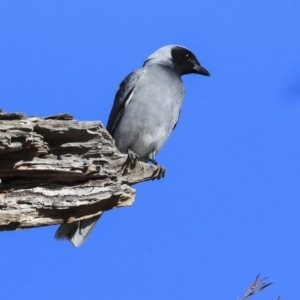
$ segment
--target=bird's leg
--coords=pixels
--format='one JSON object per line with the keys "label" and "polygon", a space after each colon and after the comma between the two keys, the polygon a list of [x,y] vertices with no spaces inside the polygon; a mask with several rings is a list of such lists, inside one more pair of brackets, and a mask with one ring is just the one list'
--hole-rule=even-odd
{"label": "bird's leg", "polygon": [[128,149],[128,155],[126,160],[122,168],[122,170],[126,173],[129,166],[131,167],[129,168],[134,168],[136,166],[138,159],[139,161],[139,156],[132,151],[133,150]]}
{"label": "bird's leg", "polygon": [[128,150],[128,155],[127,160],[129,163],[132,169],[133,168],[136,166],[136,165],[139,159],[139,156],[131,150],[129,148]]}
{"label": "bird's leg", "polygon": [[157,161],[152,158],[153,159],[149,159],[149,161],[150,161],[156,166],[157,166],[158,169],[154,172],[153,176],[158,176],[158,179],[165,177],[166,171],[166,170],[163,166],[159,165]]}

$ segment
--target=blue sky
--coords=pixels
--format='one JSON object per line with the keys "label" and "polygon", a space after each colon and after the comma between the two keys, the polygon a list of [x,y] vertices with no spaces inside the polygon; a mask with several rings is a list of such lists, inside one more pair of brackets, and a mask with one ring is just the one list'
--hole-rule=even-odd
{"label": "blue sky", "polygon": [[135,204],[129,208],[118,209],[105,214],[85,244],[77,249],[65,242],[58,242],[53,239],[56,226],[13,232],[0,232],[1,278],[1,298],[6,299],[177,299],[234,299],[244,291],[258,273],[268,276],[276,283],[254,299],[275,299],[280,294],[286,299],[299,299],[300,254],[300,183],[300,40],[299,29],[300,1],[201,1],[196,2],[170,1],[23,1],[0,1],[0,107],[5,111],[19,111],[29,115],[46,116],[58,113],[72,113],[77,120],[99,120],[106,123],[117,87],[126,74],[140,67],[145,59],[156,49],[169,44],[178,44],[188,47],[211,73],[211,77],[184,76],[186,91],[185,100],[179,124],[156,159],[167,168],[167,176],[163,180],[138,184]]}

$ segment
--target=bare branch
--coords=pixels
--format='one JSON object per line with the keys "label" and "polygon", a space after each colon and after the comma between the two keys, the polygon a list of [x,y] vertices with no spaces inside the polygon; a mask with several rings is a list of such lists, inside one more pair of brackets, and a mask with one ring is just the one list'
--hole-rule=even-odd
{"label": "bare branch", "polygon": [[264,281],[268,279],[268,277],[264,277],[263,279],[259,279],[260,274],[258,274],[255,279],[253,283],[249,286],[245,294],[240,300],[243,300],[258,293],[262,291],[273,283],[267,283]]}
{"label": "bare branch", "polygon": [[157,167],[146,164],[139,163],[125,174],[122,167],[128,157],[117,150],[111,137],[100,122],[80,122],[73,120],[71,115],[63,114],[49,117],[44,119],[35,117],[27,118],[22,113],[4,113],[0,111],[0,230],[11,230],[64,223],[68,223],[98,215],[113,208],[132,205],[135,195],[135,190],[130,186],[140,182],[157,178]]}

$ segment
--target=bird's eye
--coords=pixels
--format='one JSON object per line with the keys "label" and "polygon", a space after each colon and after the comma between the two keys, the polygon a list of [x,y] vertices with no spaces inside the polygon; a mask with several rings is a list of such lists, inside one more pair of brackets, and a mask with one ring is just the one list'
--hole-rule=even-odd
{"label": "bird's eye", "polygon": [[187,61],[190,61],[191,59],[190,55],[188,54],[186,54],[185,57]]}

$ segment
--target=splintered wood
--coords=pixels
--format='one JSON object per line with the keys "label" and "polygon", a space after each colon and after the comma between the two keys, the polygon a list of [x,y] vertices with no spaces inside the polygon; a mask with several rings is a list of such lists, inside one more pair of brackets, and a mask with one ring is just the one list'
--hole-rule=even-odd
{"label": "splintered wood", "polygon": [[81,122],[73,120],[72,116],[68,114],[57,115],[45,118],[30,117],[26,118],[24,114],[18,113],[3,113],[0,109],[0,230],[12,230],[72,222],[94,216],[116,207],[132,206],[135,196],[135,191],[131,186],[136,183],[157,178],[157,167],[139,162],[135,167],[125,172],[123,168],[127,155],[121,154],[114,145],[114,141],[100,122]]}

